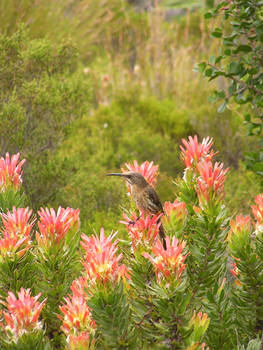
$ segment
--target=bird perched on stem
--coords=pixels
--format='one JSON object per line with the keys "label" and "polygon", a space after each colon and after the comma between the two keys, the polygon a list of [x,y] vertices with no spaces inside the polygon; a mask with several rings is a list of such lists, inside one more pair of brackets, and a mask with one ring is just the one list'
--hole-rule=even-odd
{"label": "bird perched on stem", "polygon": [[[138,209],[146,215],[157,215],[163,213],[163,208],[159,198],[156,192],[153,187],[149,184],[141,174],[136,172],[132,172],[128,172],[120,173],[110,173],[106,176],[118,176],[122,177],[130,184],[131,188],[131,196],[135,203]],[[162,239],[163,244],[165,250],[166,248],[165,233],[162,223],[159,228],[159,234],[161,239]]]}

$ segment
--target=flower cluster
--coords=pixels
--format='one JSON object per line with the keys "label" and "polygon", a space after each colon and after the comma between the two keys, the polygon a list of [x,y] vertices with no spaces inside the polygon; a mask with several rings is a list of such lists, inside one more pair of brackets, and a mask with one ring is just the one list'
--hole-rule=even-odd
{"label": "flower cluster", "polygon": [[171,243],[169,237],[166,237],[166,243],[167,249],[165,250],[161,241],[158,239],[154,246],[153,244],[152,251],[154,257],[147,253],[144,253],[144,257],[150,260],[154,267],[155,272],[158,283],[163,284],[167,286],[180,282],[181,277],[186,265],[184,262],[187,256],[182,254],[186,244],[185,242],[180,243],[177,238],[173,237]]}
{"label": "flower cluster", "polygon": [[36,296],[32,297],[30,294],[30,289],[21,288],[20,292],[18,292],[18,297],[17,299],[13,292],[9,292],[5,302],[3,301],[0,302],[7,308],[7,311],[4,311],[4,321],[1,325],[10,338],[11,337],[13,341],[17,341],[24,333],[29,333],[37,330],[42,329],[42,323],[38,320],[41,311],[45,304],[46,299],[41,302],[37,302],[42,293],[40,293]]}
{"label": "flower cluster", "polygon": [[80,237],[82,238],[81,244],[85,251],[83,263],[90,285],[102,284],[105,285],[110,281],[114,283],[118,281],[124,277],[128,277],[127,267],[123,263],[121,266],[119,263],[122,258],[122,254],[117,255],[117,239],[114,243],[112,239],[116,236],[117,232],[113,233],[113,232],[107,237],[105,236],[103,227],[100,231],[100,237],[93,235],[89,237],[84,234]]}
{"label": "flower cluster", "polygon": [[238,235],[243,234],[241,233],[246,232],[250,233],[252,227],[251,220],[250,216],[237,215],[235,219],[230,220],[230,233],[229,231],[230,237],[229,237],[231,240],[231,235],[235,234]]}
{"label": "flower cluster", "polygon": [[79,209],[76,210],[72,208],[65,208],[59,207],[57,212],[57,214],[53,208],[49,209],[48,208],[44,209],[42,208],[38,213],[40,217],[40,221],[38,223],[39,232],[36,233],[36,238],[39,245],[42,246],[58,245],[64,243],[65,237],[70,230],[76,232],[79,228]]}
{"label": "flower cluster", "polygon": [[245,247],[249,245],[250,245],[251,239],[251,231],[252,227],[251,218],[248,216],[237,215],[235,219],[230,220],[230,230],[228,234],[229,248],[234,252],[241,250]]}
{"label": "flower cluster", "polygon": [[147,248],[151,247],[155,243],[158,236],[160,225],[160,219],[163,214],[150,216],[151,215],[145,216],[143,213],[138,219],[135,213],[133,213],[131,219],[126,215],[123,216],[125,221],[121,221],[121,223],[125,224],[127,228],[129,236],[132,242],[132,248],[134,252],[141,247]]}
{"label": "flower cluster", "polygon": [[165,202],[164,205],[164,210],[165,214],[162,218],[162,223],[163,221],[166,230],[171,230],[174,232],[179,232],[183,229],[187,216],[188,213],[186,208],[186,204],[183,202],[181,202],[176,199],[173,203],[169,202]]}
{"label": "flower cluster", "polygon": [[223,169],[224,164],[222,162],[221,164],[216,162],[214,165],[210,162],[206,162],[202,163],[198,163],[197,167],[200,175],[197,180],[196,192],[197,192],[200,202],[207,201],[211,200],[215,196],[221,197],[224,187],[224,183],[226,178],[226,174],[228,171],[228,169]]}
{"label": "flower cluster", "polygon": [[201,143],[198,143],[198,139],[195,135],[194,138],[190,137],[188,142],[183,139],[183,143],[185,147],[181,146],[182,158],[186,166],[184,180],[188,183],[195,183],[195,189],[199,199],[200,205],[202,207],[208,203],[210,203],[216,199],[221,199],[223,194],[224,184],[228,170],[229,169],[223,169],[224,164],[216,162],[213,166],[212,159],[216,153],[211,148],[213,144],[213,140],[207,136]]}
{"label": "flower cluster", "polygon": [[153,161],[149,162],[150,161],[146,161],[140,165],[138,163],[135,159],[133,163],[134,164],[126,163],[125,164],[125,165],[127,169],[122,168],[122,172],[130,171],[139,173],[144,176],[144,177],[146,180],[150,185],[154,186],[156,182],[158,174],[158,165],[154,165]]}
{"label": "flower cluster", "polygon": [[32,211],[28,207],[26,208],[19,208],[13,207],[13,211],[12,212],[8,211],[7,214],[1,212],[1,216],[5,231],[7,231],[13,234],[13,235],[17,235],[20,237],[29,236],[32,229],[34,225],[36,219],[31,219]]}
{"label": "flower cluster", "polygon": [[67,341],[71,349],[77,348],[82,345],[85,349],[89,349],[90,339],[90,335],[94,335],[96,327],[95,323],[92,319],[90,310],[83,295],[79,295],[73,294],[71,297],[64,298],[65,304],[59,307],[63,315],[63,317],[59,315],[58,317],[62,320],[63,324],[61,327],[62,330],[67,337]]}
{"label": "flower cluster", "polygon": [[17,208],[13,207],[13,212],[8,211],[7,214],[1,212],[2,223],[3,221],[3,227],[1,231],[0,246],[0,260],[2,261],[7,256],[12,259],[16,254],[20,257],[29,249],[30,245],[30,233],[34,224],[35,219],[31,219],[32,210],[29,210],[29,208]]}
{"label": "flower cluster", "polygon": [[213,139],[208,137],[202,140],[202,144],[198,143],[198,138],[196,134],[192,139],[191,135],[188,140],[182,139],[183,145],[184,143],[185,148],[182,146],[180,146],[181,152],[181,156],[185,164],[186,168],[188,168],[195,167],[198,163],[202,162],[211,161],[211,160],[216,153],[214,153],[214,152],[211,148],[213,144]]}
{"label": "flower cluster", "polygon": [[10,153],[6,153],[6,157],[1,157],[0,160],[0,192],[5,192],[11,188],[15,191],[15,192],[19,190],[22,183],[22,170],[21,172],[22,167],[26,160],[24,159],[18,163],[20,155],[20,153],[11,156],[11,160],[9,154]]}

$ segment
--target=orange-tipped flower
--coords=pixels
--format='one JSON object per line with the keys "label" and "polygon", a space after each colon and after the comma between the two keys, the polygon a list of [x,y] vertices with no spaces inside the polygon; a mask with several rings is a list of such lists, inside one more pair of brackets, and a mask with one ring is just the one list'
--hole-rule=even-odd
{"label": "orange-tipped flower", "polygon": [[205,333],[209,325],[210,321],[207,314],[206,313],[198,312],[197,314],[195,310],[191,320],[190,321],[190,326],[193,327],[193,338],[201,340]]}
{"label": "orange-tipped flower", "polygon": [[213,139],[208,137],[203,139],[202,143],[198,143],[198,138],[196,134],[192,139],[191,135],[188,140],[182,139],[183,145],[184,143],[185,148],[182,146],[180,146],[181,152],[182,150],[181,156],[185,164],[186,168],[190,168],[194,166],[196,166],[197,163],[205,161],[211,161],[211,160],[215,154],[213,150],[211,150],[211,148],[213,144]]}
{"label": "orange-tipped flower", "polygon": [[162,219],[165,226],[168,230],[170,229],[175,231],[179,231],[182,230],[186,220],[188,212],[187,213],[186,205],[184,202],[180,202],[176,199],[173,203],[169,202],[165,202],[164,205],[165,217],[164,215]]}
{"label": "orange-tipped flower", "polygon": [[[150,161],[146,161],[140,165],[138,163],[135,159],[133,163],[134,164],[129,163],[125,163],[125,165],[127,169],[122,169],[123,172],[130,171],[139,173],[144,176],[144,177],[146,180],[150,185],[154,186],[156,182],[158,174],[158,165],[154,165],[153,161],[149,162]],[[126,185],[129,186],[129,184]]]}
{"label": "orange-tipped flower", "polygon": [[252,212],[256,220],[256,228],[257,232],[263,232],[263,193],[260,194],[255,197],[255,199],[256,205],[251,206],[252,210]]}
{"label": "orange-tipped flower", "polygon": [[31,231],[36,219],[31,219],[32,210],[29,210],[29,208],[17,208],[13,207],[13,211],[12,212],[8,211],[7,214],[3,213],[1,213],[2,220],[4,227],[5,231],[7,231],[10,235],[11,236],[16,236],[20,237],[18,238],[29,237]]}
{"label": "orange-tipped flower", "polygon": [[38,223],[39,232],[36,233],[36,237],[38,244],[42,246],[59,245],[64,243],[65,237],[69,230],[78,230],[79,226],[79,209],[76,210],[72,208],[65,208],[59,207],[57,212],[57,214],[53,208],[49,209],[47,207],[44,211],[43,207],[38,213],[40,217],[40,221]]}
{"label": "orange-tipped flower", "polygon": [[6,258],[10,259],[14,259],[16,257],[14,256],[22,257],[25,253],[30,247],[30,244],[29,237],[27,236],[20,238],[19,235],[15,235],[12,233],[7,232],[9,231],[4,231],[3,233],[2,231],[2,236],[0,239],[0,262],[3,262]]}
{"label": "orange-tipped flower", "polygon": [[186,242],[179,243],[177,238],[173,237],[170,244],[170,237],[165,237],[167,249],[165,250],[161,241],[158,239],[156,243],[152,248],[152,252],[154,255],[154,257],[147,253],[144,253],[144,257],[150,260],[154,267],[158,283],[159,282],[169,286],[171,284],[179,282],[186,265],[184,262],[187,256],[182,254],[184,247],[185,249]]}
{"label": "orange-tipped flower", "polygon": [[128,277],[127,269],[125,265],[119,265],[119,263],[122,258],[122,254],[117,255],[117,245],[118,241],[113,242],[113,238],[116,236],[117,232],[113,233],[113,232],[107,237],[105,236],[103,227],[100,231],[100,237],[93,235],[89,237],[84,234],[80,237],[82,238],[81,244],[85,251],[85,255],[83,263],[90,284],[94,285],[100,283],[105,284],[110,281],[115,282],[119,281],[123,277]]}
{"label": "orange-tipped flower", "polygon": [[224,164],[216,162],[214,165],[210,162],[205,162],[197,164],[197,168],[200,176],[198,177],[197,182],[196,191],[198,195],[200,203],[204,201],[202,200],[208,201],[213,198],[221,196],[223,192],[225,179],[226,179],[226,174],[229,169],[223,169]]}
{"label": "orange-tipped flower", "polygon": [[8,335],[12,337],[15,341],[21,336],[25,333],[28,333],[42,328],[42,323],[38,319],[41,311],[45,304],[46,299],[39,303],[38,300],[41,295],[40,292],[37,296],[31,297],[30,294],[30,289],[21,288],[20,292],[18,292],[18,297],[17,299],[13,292],[9,292],[5,302],[1,300],[1,303],[7,307],[8,311],[4,312],[4,322],[2,326]]}
{"label": "orange-tipped flower", "polygon": [[132,243],[132,247],[133,251],[137,250],[140,247],[148,248],[152,246],[156,241],[159,232],[159,228],[161,224],[159,220],[162,214],[158,215],[146,216],[143,213],[138,219],[135,213],[133,213],[131,218],[123,214],[125,221],[121,221],[121,223],[125,224],[128,230],[128,233],[131,239]]}
{"label": "orange-tipped flower", "polygon": [[230,230],[228,234],[229,247],[233,250],[235,251],[240,248],[241,249],[245,246],[250,244],[251,240],[251,228],[252,230],[251,218],[248,216],[239,215],[234,219],[230,220]]}
{"label": "orange-tipped flower", "polygon": [[70,334],[67,339],[69,345],[69,349],[72,350],[83,350],[94,349],[94,346],[90,344],[94,344],[94,342],[95,341],[91,342],[90,337],[90,333],[88,332],[82,332],[75,335],[76,334]]}
{"label": "orange-tipped flower", "polygon": [[30,233],[34,224],[35,220],[30,218],[33,211],[26,208],[17,208],[13,207],[13,211],[11,213],[9,210],[7,214],[1,213],[2,221],[4,226],[1,232],[0,241],[0,261],[2,261],[6,258],[12,259],[16,256],[21,257],[29,248],[31,243],[30,238]]}
{"label": "orange-tipped flower", "polygon": [[176,199],[173,203],[169,202],[165,202],[164,207],[165,212],[166,216],[171,216],[175,214],[178,217],[183,217],[187,214],[186,205],[184,202],[180,202]]}
{"label": "orange-tipped flower", "polygon": [[59,315],[58,317],[64,322],[61,328],[67,337],[67,340],[71,348],[83,345],[81,346],[88,345],[90,341],[90,334],[94,335],[96,327],[95,321],[92,320],[90,310],[83,296],[72,294],[74,295],[67,298],[64,298],[65,304],[59,307],[61,312],[63,313],[63,317]]}
{"label": "orange-tipped flower", "polygon": [[9,154],[10,153],[6,153],[6,158],[2,157],[0,159],[0,192],[5,192],[9,189],[11,188],[16,191],[19,190],[20,187],[22,183],[22,173],[21,169],[26,160],[24,159],[18,163],[19,157],[20,157],[20,153],[11,156],[11,160]]}
{"label": "orange-tipped flower", "polygon": [[243,231],[245,231],[249,233],[251,232],[252,225],[250,216],[237,215],[235,219],[230,220],[230,235],[234,234],[238,235],[242,234]]}
{"label": "orange-tipped flower", "polygon": [[25,252],[29,249],[31,241],[30,240],[30,233],[34,224],[35,219],[30,219],[32,211],[27,208],[17,208],[13,207],[13,212],[8,211],[7,214],[1,213],[2,220],[4,226],[1,232],[0,241],[0,261],[2,261],[6,258],[13,259],[16,255],[19,257],[23,256]]}

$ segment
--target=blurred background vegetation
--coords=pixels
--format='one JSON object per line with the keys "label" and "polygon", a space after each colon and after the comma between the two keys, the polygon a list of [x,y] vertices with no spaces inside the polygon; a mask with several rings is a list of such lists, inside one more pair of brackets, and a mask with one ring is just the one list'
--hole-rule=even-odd
{"label": "blurred background vegetation", "polygon": [[[162,201],[175,199],[174,181],[183,171],[179,153],[181,138],[196,134],[201,138],[208,136],[214,137],[215,149],[219,151],[217,158],[231,168],[226,185],[226,203],[231,212],[247,212],[255,194],[261,191],[260,182],[256,174],[246,169],[243,158],[244,153],[256,147],[254,137],[247,137],[243,122],[241,106],[232,106],[223,113],[218,114],[216,105],[209,103],[209,97],[217,86],[209,83],[193,70],[195,64],[215,52],[218,42],[210,36],[211,27],[216,25],[216,19],[207,23],[203,16],[208,7],[213,5],[213,1],[135,0],[1,0],[0,5],[0,128],[1,154],[19,152],[28,160],[24,169],[24,181],[30,204],[36,211],[41,205],[80,207],[83,231],[88,233],[100,227],[123,230],[120,223],[123,207],[129,207],[125,184],[104,176],[107,172],[119,170],[125,162],[152,160],[159,165],[160,173],[157,188]],[[219,80],[213,84],[225,84]]]}

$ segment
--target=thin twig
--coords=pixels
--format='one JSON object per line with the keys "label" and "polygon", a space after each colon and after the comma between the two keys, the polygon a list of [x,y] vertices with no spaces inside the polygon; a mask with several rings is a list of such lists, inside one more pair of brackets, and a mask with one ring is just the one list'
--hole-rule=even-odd
{"label": "thin twig", "polygon": [[[234,76],[230,76],[224,75],[228,78],[230,78],[240,84],[242,84],[247,88],[253,91],[258,94],[263,95],[263,91],[259,90],[252,85],[250,85],[239,79]],[[221,73],[226,74],[226,73],[210,63],[208,63],[208,65],[217,71]]]}

